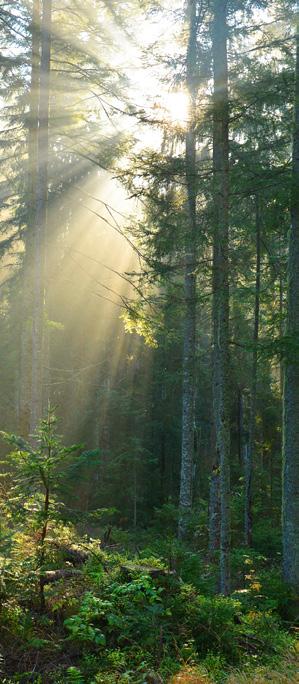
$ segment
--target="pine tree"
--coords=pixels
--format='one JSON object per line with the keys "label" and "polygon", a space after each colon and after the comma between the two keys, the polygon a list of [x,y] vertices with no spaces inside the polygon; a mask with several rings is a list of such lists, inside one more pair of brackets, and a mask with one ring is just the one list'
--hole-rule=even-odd
{"label": "pine tree", "polygon": [[190,513],[192,505],[193,472],[194,464],[195,382],[196,316],[196,245],[197,221],[196,198],[197,191],[196,172],[196,103],[198,78],[197,69],[197,0],[189,0],[187,8],[188,26],[189,32],[186,65],[187,76],[186,77],[189,101],[189,107],[186,138],[186,149],[185,153],[188,215],[188,222],[186,230],[184,289],[185,310],[183,325],[183,361],[182,368],[183,376],[182,399],[182,436],[180,490],[179,503],[181,510],[181,516],[179,522],[179,538],[183,538],[186,530],[186,514]]}
{"label": "pine tree", "polygon": [[229,565],[230,543],[230,514],[229,510],[230,492],[230,436],[229,413],[229,291],[228,272],[229,266],[228,243],[229,239],[228,230],[228,179],[229,173],[228,150],[228,84],[226,4],[225,0],[214,0],[213,32],[212,36],[213,48],[214,91],[213,114],[213,162],[214,184],[214,218],[215,224],[214,235],[213,270],[213,359],[214,407],[216,438],[216,446],[220,469],[220,590],[224,595],[230,592],[230,572]]}
{"label": "pine tree", "polygon": [[260,300],[261,278],[261,217],[260,198],[256,194],[255,201],[256,239],[256,262],[255,285],[254,325],[253,332],[253,351],[252,356],[250,408],[248,437],[248,441],[244,446],[244,471],[245,493],[245,514],[244,521],[245,545],[252,546],[252,527],[253,523],[252,516],[253,495],[252,491],[253,487],[252,481],[253,477],[253,456],[255,435],[256,433],[255,427],[256,421],[257,399],[258,348],[260,319]]}
{"label": "pine tree", "polygon": [[285,580],[298,589],[299,585],[299,373],[298,350],[299,322],[299,179],[299,7],[297,2],[296,17],[296,60],[295,83],[294,125],[291,206],[291,227],[289,239],[288,278],[288,307],[286,333],[289,344],[289,348],[285,362],[284,399],[283,492],[283,568]]}
{"label": "pine tree", "polygon": [[33,287],[34,236],[36,194],[38,142],[39,106],[40,54],[40,31],[41,13],[40,0],[34,0],[32,7],[31,30],[31,68],[29,102],[28,129],[28,150],[27,173],[28,184],[27,205],[28,219],[27,217],[28,228],[25,234],[25,248],[23,270],[22,308],[19,390],[19,431],[26,439],[30,433],[31,423],[32,356]]}
{"label": "pine tree", "polygon": [[45,284],[45,251],[47,224],[48,187],[49,139],[49,113],[50,79],[51,39],[51,24],[52,4],[51,0],[43,0],[40,37],[41,47],[39,82],[38,124],[37,141],[37,165],[35,187],[33,266],[34,277],[33,294],[32,357],[32,381],[31,404],[30,431],[32,435],[43,414],[45,349],[44,314]]}

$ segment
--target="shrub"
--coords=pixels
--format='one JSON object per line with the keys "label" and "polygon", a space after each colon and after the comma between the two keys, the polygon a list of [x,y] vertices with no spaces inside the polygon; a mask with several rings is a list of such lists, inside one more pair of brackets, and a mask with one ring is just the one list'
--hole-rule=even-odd
{"label": "shrub", "polygon": [[65,626],[70,633],[70,637],[78,641],[86,642],[90,642],[98,646],[105,645],[106,641],[105,636],[100,629],[95,626],[94,623],[105,614],[106,604],[108,603],[94,596],[91,592],[87,592],[84,597],[78,614],[66,619],[64,623]]}
{"label": "shrub", "polygon": [[242,604],[244,611],[257,610],[263,612],[274,611],[278,613],[282,619],[289,621],[294,622],[298,619],[298,597],[295,591],[284,583],[281,577],[281,572],[275,568],[270,569],[263,567],[257,570],[252,560],[248,558],[250,564],[247,567],[247,575],[245,576],[246,588],[234,592],[234,597],[238,599]]}
{"label": "shrub", "polygon": [[237,617],[240,612],[240,603],[232,599],[219,596],[209,597],[199,595],[191,585],[182,585],[178,594],[173,599],[171,610],[178,622],[174,629],[179,633],[192,635],[195,643],[197,652],[201,657],[212,651],[223,654],[230,661],[238,660],[238,630]]}

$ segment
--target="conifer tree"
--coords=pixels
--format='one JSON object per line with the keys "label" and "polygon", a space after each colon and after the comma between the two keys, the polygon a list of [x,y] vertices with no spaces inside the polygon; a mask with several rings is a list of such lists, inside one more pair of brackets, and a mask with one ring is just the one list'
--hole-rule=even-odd
{"label": "conifer tree", "polygon": [[251,377],[251,388],[249,420],[248,441],[244,446],[244,464],[245,500],[244,504],[245,510],[244,524],[245,544],[251,547],[252,543],[252,528],[253,524],[252,515],[252,508],[253,502],[252,497],[253,481],[253,454],[254,448],[257,401],[258,360],[258,348],[260,320],[260,300],[261,278],[261,216],[260,197],[256,194],[255,201],[256,241],[256,261],[255,284],[254,324],[253,331],[253,347]]}
{"label": "conifer tree", "polygon": [[33,275],[34,253],[34,234],[36,199],[36,186],[38,169],[37,165],[38,147],[39,103],[40,61],[40,47],[41,11],[40,0],[34,0],[32,7],[32,13],[30,29],[31,39],[31,67],[29,101],[28,130],[27,144],[28,148],[27,161],[28,197],[27,214],[27,228],[24,238],[24,262],[23,266],[22,311],[20,355],[19,396],[19,431],[27,439],[31,428],[31,417],[32,361],[32,333],[33,311]]}
{"label": "conifer tree", "polygon": [[196,173],[196,103],[198,76],[197,71],[197,0],[189,0],[187,7],[188,30],[189,34],[186,63],[186,78],[189,102],[188,119],[187,123],[185,159],[186,169],[187,199],[187,220],[185,244],[184,304],[185,310],[183,324],[183,357],[182,370],[183,376],[182,399],[182,436],[180,490],[179,503],[181,510],[181,516],[179,522],[179,538],[184,537],[186,525],[186,513],[190,512],[192,505],[193,471],[194,465],[195,379],[195,349],[196,327],[196,244],[197,222],[196,199],[197,190]]}
{"label": "conifer tree", "polygon": [[229,567],[230,539],[230,438],[229,411],[229,252],[228,183],[229,179],[228,142],[228,123],[229,119],[228,104],[227,28],[227,20],[226,16],[227,4],[225,0],[214,0],[212,37],[213,51],[214,92],[213,109],[213,163],[214,185],[214,232],[213,263],[213,373],[214,407],[216,438],[216,447],[220,470],[220,589],[223,594],[228,594],[230,590],[230,571]]}
{"label": "conifer tree", "polygon": [[286,333],[288,344],[287,356],[285,362],[284,403],[283,485],[283,568],[285,580],[298,589],[299,585],[299,367],[298,350],[299,328],[299,188],[299,6],[297,2],[295,19],[296,35],[295,90],[292,178],[291,201],[291,226],[289,238],[288,273],[288,303]]}
{"label": "conifer tree", "polygon": [[48,188],[49,138],[49,113],[50,79],[51,39],[51,24],[52,4],[51,0],[43,0],[42,7],[40,38],[41,45],[39,83],[38,121],[37,144],[37,165],[35,185],[35,191],[33,253],[33,309],[32,316],[33,320],[32,329],[32,381],[31,404],[30,433],[33,433],[43,414],[45,349],[44,312],[45,288],[45,253],[47,222]]}

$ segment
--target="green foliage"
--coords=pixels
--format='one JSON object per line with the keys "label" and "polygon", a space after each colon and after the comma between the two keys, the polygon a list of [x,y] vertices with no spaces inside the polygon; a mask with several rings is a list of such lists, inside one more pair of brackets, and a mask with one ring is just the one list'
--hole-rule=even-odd
{"label": "green foliage", "polygon": [[[123,572],[116,568],[111,576],[103,577],[96,590],[86,592],[80,600],[78,611],[63,622],[73,641],[94,647],[99,644],[103,649],[103,657],[116,671],[125,672],[129,658],[138,668],[142,663],[141,654],[147,653],[147,663],[150,658],[154,664],[159,656],[160,645],[157,641],[157,633],[163,635],[163,653],[173,662],[179,653],[182,662],[206,662],[215,673],[224,669],[226,663],[240,663],[246,651],[251,656],[253,648],[255,653],[261,649],[264,655],[281,654],[283,649],[291,647],[291,640],[281,630],[278,622],[271,613],[247,611],[239,600],[217,596],[202,596],[193,586],[178,582],[173,576],[162,574],[154,579],[132,563],[131,577],[124,579]],[[133,651],[137,645],[141,648],[140,654]]]}
{"label": "green foliage", "polygon": [[30,443],[18,436],[11,433],[1,432],[0,436],[7,443],[14,448],[9,454],[7,461],[10,465],[12,470],[11,474],[12,484],[10,491],[9,501],[16,515],[16,512],[28,522],[29,518],[36,527],[42,524],[45,515],[44,504],[44,497],[46,492],[50,498],[49,507],[53,519],[57,518],[59,503],[55,498],[63,479],[68,462],[68,458],[79,451],[80,445],[63,446],[61,438],[56,432],[57,422],[53,409],[49,408],[46,418],[42,420]]}
{"label": "green foliage", "polygon": [[74,666],[72,666],[67,669],[66,674],[66,684],[84,684],[84,680],[80,671],[80,669]]}
{"label": "green foliage", "polygon": [[254,545],[257,550],[262,554],[272,557],[276,554],[281,553],[282,547],[282,535],[281,530],[279,525],[273,525],[272,521],[268,520],[264,520],[260,521],[257,521],[254,528]]}
{"label": "green foliage", "polygon": [[240,606],[239,602],[229,598],[201,596],[194,589],[193,585],[182,585],[180,593],[174,597],[171,609],[173,614],[177,619],[181,616],[181,622],[187,626],[185,628],[194,639],[197,651],[202,657],[211,651],[222,654],[230,661],[234,661],[238,659],[239,655],[238,637],[239,629],[236,619],[240,612]]}
{"label": "green foliage", "polygon": [[79,614],[71,617],[64,621],[64,625],[70,633],[71,638],[78,641],[86,642],[90,642],[98,646],[105,645],[105,636],[98,628],[94,626],[94,622],[102,616],[105,612],[106,607],[105,603],[88,592],[85,595],[82,601]]}
{"label": "green foliage", "polygon": [[247,553],[245,557],[244,578],[245,588],[234,592],[234,594],[241,602],[246,610],[251,610],[258,611],[262,613],[272,611],[280,615],[282,619],[293,622],[298,620],[298,597],[295,590],[284,583],[281,576],[281,571],[274,567],[269,567],[266,557],[257,556],[257,562],[250,556]]}
{"label": "green foliage", "polygon": [[[248,577],[248,589],[230,598],[203,593],[192,583],[185,584],[179,576],[169,573],[167,563],[146,549],[137,557],[99,551],[96,539],[91,545],[92,554],[84,568],[73,580],[55,584],[47,591],[48,613],[35,616],[30,609],[31,599],[27,598],[27,607],[21,607],[21,595],[6,599],[1,608],[0,625],[5,626],[6,645],[15,640],[29,655],[40,652],[53,660],[51,679],[56,684],[66,682],[100,683],[107,684],[115,681],[140,684],[145,681],[146,671],[160,671],[165,681],[184,664],[203,667],[216,681],[222,682],[229,665],[243,664],[243,661],[278,663],[284,652],[292,647],[293,640],[282,628],[274,613],[275,605],[271,605],[270,594],[275,592],[274,576],[266,598],[266,589],[253,587],[264,571],[265,560],[255,553],[256,569],[253,558],[240,551],[238,563],[242,562]],[[58,662],[61,649],[69,662],[65,667]],[[195,572],[192,559],[190,575]],[[204,566],[199,564],[200,573]]]}
{"label": "green foliage", "polygon": [[[161,96],[170,83],[185,88],[186,26],[182,13],[169,2],[72,0],[53,12],[50,103],[48,230],[47,271],[53,285],[46,298],[55,320],[43,319],[50,337],[47,388],[58,403],[67,440],[87,443],[88,448],[64,447],[52,410],[30,441],[11,433],[0,433],[12,451],[4,459],[0,482],[0,617],[3,681],[48,684],[145,684],[149,672],[159,671],[164,681],[177,671],[201,673],[222,684],[231,665],[248,668],[249,681],[255,681],[253,663],[277,662],[294,641],[281,625],[292,626],[298,618],[298,597],[280,581],[281,545],[280,511],[281,489],[281,361],[297,363],[298,339],[285,331],[286,264],[291,184],[290,150],[294,87],[292,0],[228,2],[230,54],[230,345],[231,367],[231,418],[232,597],[218,596],[218,551],[212,561],[208,555],[208,481],[215,454],[211,362],[213,191],[211,67],[211,13],[208,2],[200,3],[197,25],[198,116],[194,132],[196,139],[196,230],[197,330],[193,511],[187,521],[186,542],[177,541],[181,427],[182,367],[182,321],[185,304],[183,282],[187,224],[185,134],[184,126],[161,120],[159,102],[143,111],[141,86],[139,112],[130,100],[133,89],[117,62],[125,63],[125,73],[147,75],[145,46],[140,63],[137,15],[146,11],[142,28],[150,34],[152,14],[156,25],[167,28],[166,51],[161,58],[159,40],[149,48],[151,64],[161,64]],[[34,233],[28,188],[30,121],[31,2],[13,1],[0,10],[4,39],[1,61],[5,107],[1,146],[5,153],[1,169],[1,252],[4,256],[0,323],[1,355],[1,417],[16,432],[16,396],[21,396],[19,385],[20,347],[32,325],[31,303],[21,293],[33,260]],[[253,490],[253,549],[238,548],[243,534],[244,495],[242,454],[248,437],[252,388],[252,353],[256,348],[258,358]],[[252,341],[256,271],[256,220],[261,219],[261,267],[259,342]],[[152,116],[161,134],[161,149],[132,149],[134,135],[142,138],[144,122],[149,133]],[[131,198],[139,198],[136,217],[121,214],[120,189],[110,171],[121,156],[118,178]],[[44,572],[64,568],[70,575],[44,587],[43,615],[37,603],[37,591]],[[74,568],[69,551],[84,550],[89,559]],[[108,176],[100,189],[93,173],[100,166]],[[108,232],[99,231],[90,219],[84,231],[84,212]],[[111,536],[104,537],[103,526],[113,522]],[[255,215],[254,202],[258,195],[260,216]],[[115,314],[118,303],[123,311],[120,322]],[[169,52],[172,23],[176,36]],[[127,38],[133,47],[124,58]],[[105,203],[110,194],[117,208]],[[135,261],[122,245],[133,249]]]}
{"label": "green foliage", "polygon": [[[55,564],[55,531],[59,533],[62,542],[65,531],[61,522],[66,518],[64,506],[59,497],[59,492],[69,461],[79,449],[78,444],[67,448],[63,445],[61,437],[56,433],[57,421],[53,410],[49,406],[46,418],[42,420],[30,442],[14,434],[1,432],[2,439],[14,448],[6,458],[11,470],[7,478],[10,485],[5,493],[2,508],[6,516],[10,537],[10,550],[8,558],[2,565],[3,582],[12,583],[33,597],[36,593],[36,584],[39,580],[39,594],[41,608],[45,607],[44,585],[42,580],[44,571]],[[6,535],[1,541],[1,548],[3,555],[7,546]]]}
{"label": "green foliage", "polygon": [[[6,648],[17,639],[21,654],[25,650],[30,660],[37,653],[53,659],[50,681],[89,684],[114,682],[116,672],[119,682],[137,684],[146,681],[146,672],[159,670],[166,680],[184,664],[202,666],[217,681],[221,682],[228,667],[247,661],[278,663],[284,651],[292,647],[293,640],[281,627],[277,614],[287,617],[294,606],[294,596],[282,583],[276,571],[269,568],[269,560],[257,551],[242,549],[235,550],[232,559],[232,571],[238,588],[231,598],[215,595],[217,576],[216,568],[197,547],[204,542],[199,530],[206,527],[206,511],[204,506],[190,520],[190,540],[193,534],[193,546],[178,541],[174,533],[177,525],[177,509],[171,502],[157,509],[152,529],[140,533],[141,547],[136,557],[136,533],[115,532],[119,544],[127,545],[127,551],[111,553],[101,549],[98,539],[77,538],[72,527],[64,523],[65,514],[59,500],[60,485],[71,456],[79,450],[77,446],[65,448],[56,433],[56,419],[50,411],[37,433],[33,446],[14,435],[3,435],[15,448],[9,457],[11,488],[3,506],[10,530],[9,542],[5,528],[2,542],[9,555],[3,562],[3,598],[0,615],[0,624],[4,629]],[[54,583],[45,590],[43,609],[48,612],[34,614],[32,608],[36,603],[36,569],[43,571],[59,567],[64,563],[63,549],[88,549],[88,557],[83,567],[70,580]],[[57,661],[62,650],[67,654],[68,662],[64,667]],[[102,513],[114,516],[114,511],[98,510],[98,520],[102,521]],[[26,682],[26,675],[21,673],[16,681]],[[45,509],[45,495],[48,491],[48,505]]]}
{"label": "green foliage", "polygon": [[160,508],[155,508],[154,513],[154,525],[156,530],[165,537],[172,536],[176,534],[179,517],[178,507],[171,502],[168,502],[163,504]]}
{"label": "green foliage", "polygon": [[223,681],[226,677],[226,673],[227,667],[225,659],[222,655],[216,654],[211,652],[207,654],[207,656],[201,661],[202,668],[206,670],[215,682],[219,682]]}

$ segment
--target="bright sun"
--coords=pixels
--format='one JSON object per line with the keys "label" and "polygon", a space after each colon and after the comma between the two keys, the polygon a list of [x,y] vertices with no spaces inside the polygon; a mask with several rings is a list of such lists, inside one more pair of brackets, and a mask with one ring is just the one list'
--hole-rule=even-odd
{"label": "bright sun", "polygon": [[169,117],[173,123],[183,125],[183,127],[186,123],[188,118],[188,109],[189,105],[188,96],[186,92],[182,91],[177,91],[175,92],[170,92],[163,95],[163,108],[165,109],[167,117]]}

